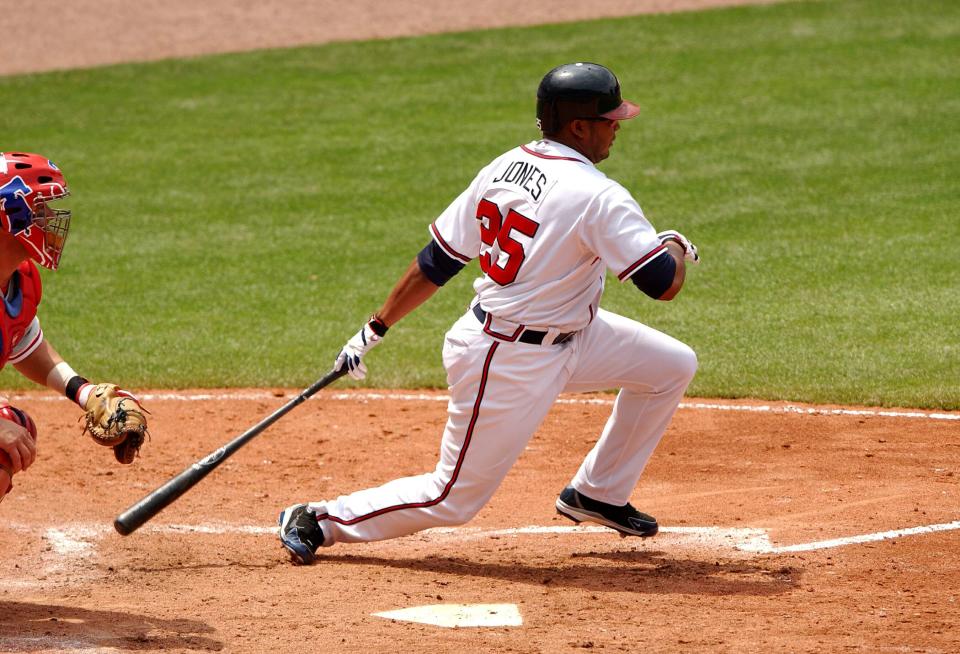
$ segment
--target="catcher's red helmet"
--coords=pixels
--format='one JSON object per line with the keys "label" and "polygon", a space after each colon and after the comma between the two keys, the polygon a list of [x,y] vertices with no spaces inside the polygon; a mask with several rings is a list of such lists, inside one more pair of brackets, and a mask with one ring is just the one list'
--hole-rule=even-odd
{"label": "catcher's red helmet", "polygon": [[16,237],[25,245],[31,258],[41,265],[52,270],[57,269],[69,227],[71,212],[66,209],[52,209],[48,203],[69,196],[69,190],[63,175],[53,162],[38,154],[0,152],[0,227]]}

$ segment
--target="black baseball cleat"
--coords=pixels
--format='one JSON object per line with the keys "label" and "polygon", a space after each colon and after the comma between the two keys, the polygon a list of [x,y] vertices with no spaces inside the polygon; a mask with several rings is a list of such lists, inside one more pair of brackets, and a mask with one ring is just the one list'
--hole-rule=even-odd
{"label": "black baseball cleat", "polygon": [[654,536],[658,531],[658,523],[654,517],[638,511],[629,503],[623,506],[618,506],[597,501],[585,496],[577,491],[571,486],[567,486],[561,493],[556,502],[556,509],[558,513],[576,522],[593,522],[612,528],[624,536],[630,535],[644,538]]}
{"label": "black baseball cleat", "polygon": [[314,512],[305,504],[295,504],[282,511],[278,519],[280,540],[282,544],[289,552],[294,563],[305,565],[312,564],[316,559],[316,550],[325,542],[325,537]]}

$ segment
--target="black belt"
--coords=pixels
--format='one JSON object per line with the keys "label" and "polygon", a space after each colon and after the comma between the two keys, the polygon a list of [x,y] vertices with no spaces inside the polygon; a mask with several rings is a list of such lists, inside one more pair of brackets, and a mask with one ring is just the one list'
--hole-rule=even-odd
{"label": "black belt", "polygon": [[[541,345],[544,339],[547,335],[547,332],[525,329],[521,334],[517,340],[524,343],[536,345]],[[479,304],[475,304],[472,310],[474,314],[481,323],[486,323],[487,313]],[[572,338],[577,332],[569,332],[558,334],[554,339],[552,344],[560,344]]]}

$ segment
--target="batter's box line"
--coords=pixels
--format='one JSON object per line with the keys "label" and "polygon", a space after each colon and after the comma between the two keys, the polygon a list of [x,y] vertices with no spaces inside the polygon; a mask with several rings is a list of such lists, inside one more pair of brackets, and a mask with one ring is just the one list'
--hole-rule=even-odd
{"label": "batter's box line", "polygon": [[[948,421],[960,421],[960,412],[953,413],[833,408],[826,407],[786,405],[782,406],[729,404],[708,402],[680,402],[679,409],[706,410],[732,412],[866,417],[882,417]],[[278,394],[266,391],[239,392],[191,393],[159,392],[138,394],[142,401],[235,401],[290,400],[297,395],[292,393]],[[371,401],[380,401],[384,400],[407,401],[448,402],[450,398],[445,394],[409,393],[386,393],[358,391],[354,392],[340,392],[313,396],[308,400]],[[556,402],[560,404],[612,406],[613,399],[561,397]],[[13,396],[14,401],[68,401],[63,395],[17,395]]]}
{"label": "batter's box line", "polygon": [[[914,527],[790,545],[776,546],[770,540],[767,528],[734,528],[682,526],[660,528],[660,534],[673,536],[677,545],[731,549],[758,555],[770,555],[821,550],[911,536],[929,534],[960,529],[960,520],[952,522]],[[514,528],[491,529],[478,527],[466,527],[432,528],[404,538],[435,542],[463,541],[490,538],[553,534],[558,535],[613,535],[607,527],[589,525],[567,526],[538,526],[534,525]],[[154,531],[169,533],[190,533],[211,534],[232,533],[255,534],[276,534],[276,527],[238,526],[208,524],[192,525],[181,524],[177,525],[159,525],[148,528]]]}
{"label": "batter's box line", "polygon": [[903,537],[936,533],[960,529],[960,520],[952,522],[921,526],[838,538],[799,544],[783,546],[773,546],[765,547],[761,544],[754,545],[749,544],[739,547],[744,551],[751,551],[761,554],[777,554],[813,551],[894,539]]}
{"label": "batter's box line", "polygon": [[[749,552],[755,553],[765,547],[771,547],[766,530],[753,528],[689,527],[660,527],[658,541],[670,540],[673,545],[727,549],[738,549]],[[432,541],[462,541],[534,535],[594,535],[615,536],[615,532],[606,527],[590,525],[579,525],[575,526],[527,526],[515,528],[491,529],[472,527],[434,528],[409,537]]]}
{"label": "batter's box line", "polygon": [[[860,417],[886,417],[918,419],[960,421],[960,413],[940,413],[917,411],[903,411],[815,407],[804,407],[792,405],[777,406],[767,405],[746,405],[703,402],[681,402],[678,408],[685,409],[783,414],[851,416]],[[405,393],[341,392],[330,394],[327,398],[338,400],[388,400],[411,401],[449,401],[449,395],[411,394]],[[612,406],[614,400],[599,398],[579,398],[561,397],[555,402],[560,404]]]}
{"label": "batter's box line", "polygon": [[[662,527],[659,533],[669,536],[679,545],[731,549],[758,555],[770,555],[814,551],[960,529],[960,520],[951,522],[913,527],[790,545],[776,546],[771,543],[767,530],[762,528],[685,527]],[[432,528],[404,538],[438,542],[460,541],[533,535],[574,535],[613,534],[607,527],[588,525],[566,526],[534,526],[493,529],[477,527]],[[51,571],[62,568],[70,560],[81,560],[94,556],[97,543],[112,530],[110,526],[90,523],[76,523],[47,528],[44,532],[44,538],[50,544],[55,561],[48,561],[47,566]],[[258,535],[276,535],[277,527],[215,523],[195,524],[161,524],[144,526],[143,532],[212,535],[235,534]],[[13,531],[29,532],[37,530],[35,526],[22,523],[8,523],[5,527]]]}

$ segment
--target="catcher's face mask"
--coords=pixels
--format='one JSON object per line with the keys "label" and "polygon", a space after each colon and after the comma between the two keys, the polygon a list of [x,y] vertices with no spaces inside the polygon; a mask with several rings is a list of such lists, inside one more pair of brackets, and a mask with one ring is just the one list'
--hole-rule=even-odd
{"label": "catcher's face mask", "polygon": [[40,155],[23,153],[0,153],[0,227],[16,237],[26,248],[30,257],[40,265],[52,270],[57,270],[69,227],[71,212],[67,209],[55,209],[49,204],[68,196],[69,192],[63,175],[53,163]]}

